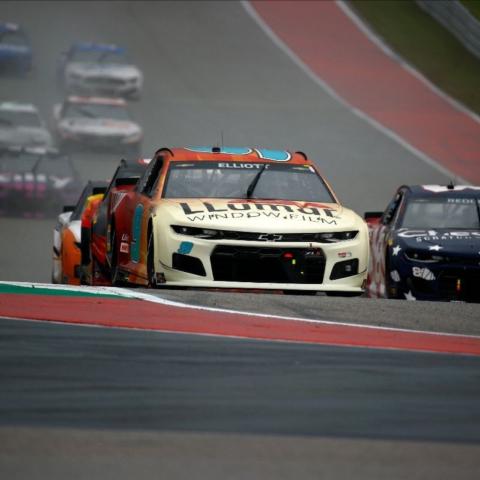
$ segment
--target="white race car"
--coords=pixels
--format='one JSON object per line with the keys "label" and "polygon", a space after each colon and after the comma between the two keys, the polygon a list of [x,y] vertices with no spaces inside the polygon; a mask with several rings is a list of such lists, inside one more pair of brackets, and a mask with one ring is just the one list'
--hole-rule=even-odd
{"label": "white race car", "polygon": [[69,96],[62,104],[55,105],[53,112],[58,143],[61,150],[72,151],[81,150],[112,151],[121,153],[129,157],[140,157],[143,134],[141,127],[132,120],[126,103],[123,99],[111,98]]}
{"label": "white race car", "polygon": [[136,100],[140,97],[143,84],[143,76],[140,70],[128,60],[125,48],[114,45],[79,42],[72,45],[62,58],[58,70],[59,81],[65,87],[68,92],[85,95],[118,96]]}
{"label": "white race car", "polygon": [[111,269],[111,277],[114,284],[132,283],[145,286],[269,289],[292,291],[322,291],[335,295],[361,295],[366,282],[369,253],[367,224],[356,213],[340,205],[335,195],[314,164],[303,153],[252,148],[190,147],[158,150],[134,190],[121,193],[116,200],[107,235],[107,255]]}
{"label": "white race car", "polygon": [[37,109],[33,104],[12,102],[4,102],[0,104],[0,147],[50,147],[52,144],[52,138],[44,123]]}

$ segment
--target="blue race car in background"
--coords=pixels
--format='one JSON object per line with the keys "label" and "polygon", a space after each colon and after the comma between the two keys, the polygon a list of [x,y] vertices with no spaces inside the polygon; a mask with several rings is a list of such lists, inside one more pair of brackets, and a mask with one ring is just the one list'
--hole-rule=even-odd
{"label": "blue race car in background", "polygon": [[140,70],[129,61],[125,48],[110,44],[78,42],[71,45],[68,51],[63,54],[58,66],[58,82],[67,92],[82,95],[121,97],[131,99],[139,99],[143,84],[143,76]]}
{"label": "blue race car in background", "polygon": [[28,37],[22,28],[18,25],[14,23],[0,23],[0,71],[5,72],[14,72],[24,74],[31,70],[32,64],[32,48]]}
{"label": "blue race car in background", "polygon": [[366,212],[365,218],[369,226],[371,253],[367,291],[369,296],[416,300],[435,300],[480,302],[480,187],[466,186],[451,186],[429,185],[400,187],[384,212]]}

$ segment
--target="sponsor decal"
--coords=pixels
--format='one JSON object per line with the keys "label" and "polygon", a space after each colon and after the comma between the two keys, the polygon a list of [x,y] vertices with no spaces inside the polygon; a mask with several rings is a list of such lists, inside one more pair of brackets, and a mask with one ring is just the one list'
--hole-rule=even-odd
{"label": "sponsor decal", "polygon": [[129,251],[129,244],[126,242],[121,242],[120,247],[120,252],[123,253],[128,253]]}
{"label": "sponsor decal", "polygon": [[404,293],[405,299],[408,301],[415,301],[416,299],[416,297],[412,294],[411,289],[408,293]]}
{"label": "sponsor decal", "polygon": [[398,232],[398,236],[404,238],[410,238],[414,239],[419,243],[424,241],[429,242],[433,241],[450,240],[480,240],[480,231],[460,231],[438,232],[435,230],[402,230]]}
{"label": "sponsor decal", "polygon": [[[246,155],[252,153],[253,150],[251,148],[233,147],[220,147],[220,153],[236,155]],[[202,146],[200,147],[186,147],[186,151],[187,150],[199,153],[212,153],[212,147]]]}
{"label": "sponsor decal", "polygon": [[190,254],[193,248],[193,244],[192,242],[184,241],[182,242],[181,242],[178,251],[177,249],[177,253],[181,254],[186,255]]}
{"label": "sponsor decal", "polygon": [[447,200],[446,198],[446,203],[453,204],[475,204],[475,200],[470,198],[448,198]]}
{"label": "sponsor decal", "polygon": [[205,220],[259,218],[294,220],[332,225],[336,225],[339,218],[336,214],[336,210],[326,207],[300,207],[293,205],[265,203],[242,203],[236,202],[228,203],[223,207],[219,207],[207,202],[203,202],[201,207],[197,206],[193,207],[189,203],[181,202],[180,205],[186,217],[193,222],[200,222]]}
{"label": "sponsor decal", "polygon": [[282,162],[287,161],[291,159],[291,154],[287,151],[278,150],[260,149],[255,149],[260,158],[268,160],[270,160]]}
{"label": "sponsor decal", "polygon": [[124,242],[129,242],[129,235],[127,233],[123,233],[121,237],[121,241]]}
{"label": "sponsor decal", "polygon": [[428,281],[433,281],[435,280],[435,276],[432,271],[427,268],[414,267],[413,266],[412,271],[413,276],[418,277],[416,278],[421,278]]}
{"label": "sponsor decal", "polygon": [[392,250],[393,257],[394,256],[398,256],[398,253],[402,250],[400,246],[398,245],[396,245]]}
{"label": "sponsor decal", "polygon": [[437,252],[442,249],[443,249],[443,247],[439,245],[429,246],[429,251],[437,251]]}
{"label": "sponsor decal", "polygon": [[390,272],[390,276],[393,281],[396,282],[400,282],[401,279],[399,274],[397,270],[394,270]]}
{"label": "sponsor decal", "polygon": [[130,254],[132,262],[138,262],[140,258],[140,246],[141,230],[144,207],[142,204],[138,204],[135,210],[132,225],[132,229],[131,254]]}

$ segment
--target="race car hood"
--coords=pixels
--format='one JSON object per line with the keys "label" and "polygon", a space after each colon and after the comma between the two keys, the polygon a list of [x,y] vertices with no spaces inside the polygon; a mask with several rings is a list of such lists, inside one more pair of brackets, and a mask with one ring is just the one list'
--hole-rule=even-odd
{"label": "race car hood", "polygon": [[45,128],[35,127],[18,126],[14,127],[0,128],[0,145],[35,146],[35,145],[50,146],[52,143],[52,139],[50,134]]}
{"label": "race car hood", "polygon": [[272,233],[279,233],[333,231],[353,230],[362,228],[366,229],[366,225],[360,217],[352,211],[337,204],[327,203],[307,203],[303,202],[237,199],[228,200],[220,199],[176,199],[174,200],[163,200],[157,208],[157,215],[171,225],[189,226],[205,228]]}
{"label": "race car hood", "polygon": [[397,246],[404,250],[422,251],[440,255],[467,256],[478,257],[480,263],[480,230],[444,229],[431,229],[427,230],[402,228],[398,230],[392,239],[392,248]]}
{"label": "race car hood", "polygon": [[129,136],[141,133],[141,128],[133,122],[110,119],[98,118],[68,118],[60,121],[58,125],[59,130],[61,130],[73,133],[100,135],[110,135]]}
{"label": "race car hood", "polygon": [[138,68],[132,65],[115,64],[105,63],[106,64],[95,63],[73,62],[67,65],[66,72],[67,77],[71,75],[85,78],[92,77],[102,77],[125,80],[126,81],[141,78],[141,73]]}

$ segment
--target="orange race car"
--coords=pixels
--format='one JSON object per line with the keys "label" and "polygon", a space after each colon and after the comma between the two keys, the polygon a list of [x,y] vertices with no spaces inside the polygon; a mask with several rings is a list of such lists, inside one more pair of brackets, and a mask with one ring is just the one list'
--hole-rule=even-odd
{"label": "orange race car", "polygon": [[190,147],[158,150],[134,189],[116,194],[115,205],[109,220],[107,239],[107,259],[113,284],[134,284],[146,286],[267,289],[313,293],[323,291],[331,295],[353,296],[362,294],[366,282],[369,253],[367,224],[357,214],[341,205],[332,190],[315,165],[304,153],[255,148],[207,147]]}
{"label": "orange race car", "polygon": [[76,205],[64,207],[64,211],[58,216],[57,223],[54,230],[53,245],[52,283],[62,283],[80,285],[81,241],[81,218],[84,211],[88,206],[92,199],[102,197],[107,187],[107,182],[99,181],[89,181],[83,190]]}
{"label": "orange race car", "polygon": [[133,162],[121,160],[104,195],[99,199],[92,202],[82,217],[82,234],[81,238],[82,250],[82,283],[94,285],[112,285],[106,260],[107,227],[111,216],[120,200],[125,193],[134,189],[150,159],[140,159]]}

